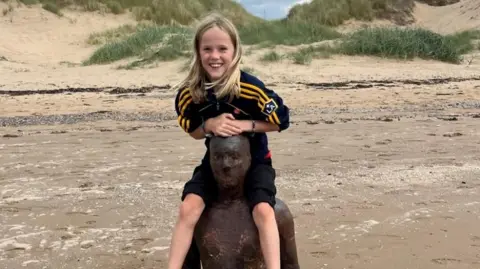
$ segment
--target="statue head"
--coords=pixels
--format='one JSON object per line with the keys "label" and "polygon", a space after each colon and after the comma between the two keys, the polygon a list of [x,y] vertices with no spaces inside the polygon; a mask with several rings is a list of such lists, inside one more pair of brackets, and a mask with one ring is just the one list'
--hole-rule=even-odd
{"label": "statue head", "polygon": [[248,138],[242,135],[227,137],[212,137],[210,141],[210,162],[213,174],[214,177],[218,185],[219,189],[230,189],[238,187],[243,188],[244,179],[250,167],[251,162],[250,145]]}

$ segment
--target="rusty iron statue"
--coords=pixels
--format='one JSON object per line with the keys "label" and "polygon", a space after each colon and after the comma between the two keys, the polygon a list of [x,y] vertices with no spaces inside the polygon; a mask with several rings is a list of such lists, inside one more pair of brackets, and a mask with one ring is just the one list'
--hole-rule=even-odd
{"label": "rusty iron statue", "polygon": [[[218,187],[218,199],[206,208],[195,228],[193,241],[184,263],[183,269],[200,269],[202,264],[203,269],[255,269],[266,268],[262,253],[257,229],[244,195],[243,185],[250,165],[251,158],[249,150],[249,141],[247,137],[241,135],[230,137],[212,137],[210,144],[210,161],[214,178]],[[293,217],[287,205],[281,200],[276,197],[275,214],[279,231],[282,269],[299,269]]]}

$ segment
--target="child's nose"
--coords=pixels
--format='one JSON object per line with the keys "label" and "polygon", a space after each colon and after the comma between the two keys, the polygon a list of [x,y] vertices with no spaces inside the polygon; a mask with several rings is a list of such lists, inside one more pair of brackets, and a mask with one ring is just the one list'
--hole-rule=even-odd
{"label": "child's nose", "polygon": [[213,50],[211,54],[211,57],[214,58],[219,58],[220,53],[219,52],[218,50]]}

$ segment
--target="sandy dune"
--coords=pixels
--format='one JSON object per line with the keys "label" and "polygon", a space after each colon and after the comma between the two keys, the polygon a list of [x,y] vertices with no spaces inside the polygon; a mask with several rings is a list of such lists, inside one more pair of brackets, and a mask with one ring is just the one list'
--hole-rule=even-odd
{"label": "sandy dune", "polygon": [[[128,71],[115,69],[118,64],[87,67],[71,65],[84,59],[94,50],[83,43],[90,33],[130,22],[129,18],[67,12],[64,19],[31,8],[16,8],[10,16],[0,17],[0,55],[8,59],[0,63],[0,269],[87,268],[118,269],[165,268],[171,231],[182,187],[203,153],[203,144],[188,137],[177,125],[173,109],[173,92],[168,88],[182,76],[178,71],[183,61],[163,63],[154,68]],[[246,57],[246,66],[252,67],[270,87],[280,93],[292,110],[291,127],[287,132],[270,134],[279,195],[295,214],[298,248],[302,269],[336,268],[375,269],[438,268],[471,269],[480,268],[480,155],[480,59],[475,52],[464,63],[457,65],[417,60],[408,62],[367,57],[336,56],[330,59],[315,60],[310,66],[293,65],[287,62],[266,65],[257,61],[261,51]],[[475,20],[454,19],[455,25],[448,23],[449,14],[460,14],[475,1],[462,1],[454,6],[433,8],[419,4],[416,13],[420,23],[446,32],[475,26]],[[426,15],[427,10],[442,18],[437,24]]]}
{"label": "sandy dune", "polygon": [[[134,22],[129,15],[119,15],[115,16],[110,14],[101,15],[93,13],[86,15],[82,13],[66,11],[63,18],[37,7],[30,7],[21,6],[15,7],[12,12],[0,18],[0,23],[2,38],[0,45],[0,54],[10,60],[16,62],[38,65],[40,68],[48,64],[57,64],[60,62],[71,62],[76,63],[80,62],[89,56],[95,48],[87,45],[85,42],[89,35],[94,32],[101,31]],[[0,9],[5,8],[6,3],[1,3]]]}
{"label": "sandy dune", "polygon": [[421,27],[427,28],[440,33],[448,34],[460,31],[475,29],[480,29],[480,2],[476,0],[461,0],[460,2],[447,6],[433,7],[420,3],[416,3],[414,15],[416,19],[416,24]]}

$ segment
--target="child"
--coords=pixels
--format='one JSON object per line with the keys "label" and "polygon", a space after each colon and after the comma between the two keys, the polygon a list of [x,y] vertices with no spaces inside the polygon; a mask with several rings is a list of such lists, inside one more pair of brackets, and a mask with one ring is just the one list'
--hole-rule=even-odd
{"label": "child", "polygon": [[246,132],[250,133],[252,163],[245,185],[245,194],[258,229],[262,251],[268,269],[280,269],[280,254],[279,235],[274,212],[276,189],[274,183],[275,175],[268,146],[266,132],[286,130],[289,126],[289,109],[275,92],[266,88],[259,79],[241,70],[239,66],[242,54],[238,32],[233,24],[225,18],[216,14],[210,14],[199,23],[194,39],[194,56],[188,76],[178,87],[175,104],[179,125],[194,139],[205,139],[207,151],[200,165],[195,168],[192,179],[185,184],[178,219],[172,237],[168,269],[181,269],[193,238],[193,230],[205,207],[216,198],[217,190],[209,163],[209,153],[208,144],[212,135],[221,136],[233,136]]}

